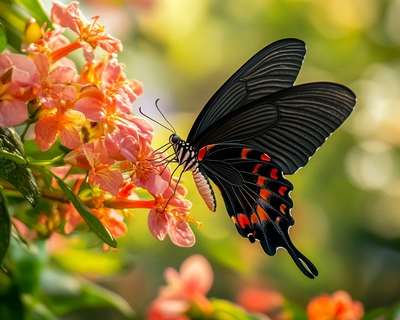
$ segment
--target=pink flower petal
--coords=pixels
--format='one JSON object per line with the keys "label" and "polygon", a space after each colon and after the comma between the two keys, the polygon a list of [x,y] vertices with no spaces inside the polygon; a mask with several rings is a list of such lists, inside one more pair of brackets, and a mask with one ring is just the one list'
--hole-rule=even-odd
{"label": "pink flower petal", "polygon": [[80,136],[78,129],[72,126],[67,126],[60,131],[60,140],[61,144],[70,149],[75,149],[79,147],[81,143]]}
{"label": "pink flower petal", "polygon": [[206,294],[210,289],[212,285],[213,281],[213,271],[210,264],[206,258],[200,255],[193,255],[186,259],[182,264],[180,268],[180,272],[181,280],[185,285],[186,290],[190,293],[199,292]]}
{"label": "pink flower petal", "polygon": [[72,2],[68,5],[65,5],[57,1],[53,1],[53,6],[51,12],[51,18],[52,22],[59,25],[63,27],[67,27],[77,33],[79,32],[77,21],[82,21],[83,18],[79,9],[79,2]]}
{"label": "pink flower petal", "polygon": [[27,120],[29,115],[28,116],[27,106],[25,102],[21,100],[17,99],[12,99],[10,100],[6,100],[0,101],[0,127],[12,127],[20,124]]}
{"label": "pink flower petal", "polygon": [[187,222],[181,220],[177,220],[173,217],[169,217],[168,220],[168,233],[171,240],[175,245],[183,247],[190,247],[194,245],[195,243],[195,238],[194,234],[192,230]]}
{"label": "pink flower petal", "polygon": [[39,119],[35,126],[35,130],[36,136],[35,141],[40,150],[45,151],[49,149],[53,145],[57,138],[59,130],[58,129],[58,124],[55,120],[54,114],[50,114],[43,117]]}
{"label": "pink flower petal", "polygon": [[119,189],[122,184],[124,180],[121,173],[117,171],[104,170],[102,171],[95,171],[97,172],[90,171],[89,174],[89,182],[93,185],[99,185],[100,189],[110,192],[113,196],[118,196]]}
{"label": "pink flower petal", "polygon": [[157,212],[154,208],[150,210],[150,212],[148,216],[148,227],[150,231],[155,238],[160,241],[163,241],[166,237],[168,233],[168,221],[166,215],[157,213]]}
{"label": "pink flower petal", "polygon": [[102,102],[97,99],[90,97],[86,97],[79,99],[75,104],[75,108],[86,116],[87,119],[94,121],[103,122],[105,118],[106,115],[104,111]]}
{"label": "pink flower petal", "polygon": [[52,83],[63,84],[73,83],[72,82],[74,78],[77,73],[76,70],[68,66],[59,66],[50,72],[46,80]]}
{"label": "pink flower petal", "polygon": [[162,194],[169,185],[169,182],[168,182],[162,178],[159,174],[151,173],[148,178],[147,182],[146,187],[149,192],[153,194]]}

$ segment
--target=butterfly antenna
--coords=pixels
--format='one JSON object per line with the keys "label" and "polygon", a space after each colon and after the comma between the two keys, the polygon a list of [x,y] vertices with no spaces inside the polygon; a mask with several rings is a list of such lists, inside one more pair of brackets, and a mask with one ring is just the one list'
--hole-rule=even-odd
{"label": "butterfly antenna", "polygon": [[157,99],[155,103],[155,105],[157,109],[166,122],[167,122],[172,129],[172,131],[175,135],[176,133],[176,131],[172,124],[171,124],[162,112],[159,107],[158,104],[159,99]]}
{"label": "butterfly antenna", "polygon": [[[139,107],[139,111],[143,116],[152,121],[156,123],[166,129],[170,131],[175,134],[175,129],[171,130],[171,129],[164,125],[147,115],[142,111],[141,107]],[[157,110],[160,112],[159,108],[157,106]],[[172,127],[170,123],[167,121],[168,124]],[[161,113],[164,119],[165,119],[164,115]]]}

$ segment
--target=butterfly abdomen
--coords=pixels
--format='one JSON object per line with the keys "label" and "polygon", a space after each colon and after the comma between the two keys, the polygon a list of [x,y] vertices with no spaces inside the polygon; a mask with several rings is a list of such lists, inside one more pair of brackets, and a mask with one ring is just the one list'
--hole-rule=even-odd
{"label": "butterfly abdomen", "polygon": [[176,153],[176,159],[179,165],[183,166],[183,172],[187,171],[191,171],[197,188],[199,192],[206,204],[209,209],[214,212],[216,209],[216,202],[213,190],[206,174],[199,166],[199,155],[191,145],[183,140],[179,139],[174,145],[175,155]]}

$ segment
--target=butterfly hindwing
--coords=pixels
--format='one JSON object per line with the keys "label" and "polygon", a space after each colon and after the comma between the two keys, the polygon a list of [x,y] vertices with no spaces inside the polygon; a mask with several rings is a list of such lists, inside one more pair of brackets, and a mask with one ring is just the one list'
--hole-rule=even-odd
{"label": "butterfly hindwing", "polygon": [[197,118],[188,136],[187,141],[196,144],[198,138],[208,130],[208,128],[227,115],[253,101],[278,91],[292,86],[298,75],[306,52],[305,45],[303,41],[296,39],[282,39],[269,45],[258,52],[227,80],[223,86],[212,96]]}
{"label": "butterfly hindwing", "polygon": [[258,239],[267,255],[274,255],[278,247],[285,248],[302,271],[309,277],[313,278],[318,272],[311,262],[303,255],[297,249],[290,240],[288,230],[295,223],[290,212],[293,204],[289,194],[293,189],[292,183],[285,179],[280,169],[276,166],[268,155],[256,149],[233,144],[217,144],[204,147],[203,157],[200,162],[201,169],[206,172],[208,176],[220,189],[228,212],[235,224],[239,233],[253,242]]}

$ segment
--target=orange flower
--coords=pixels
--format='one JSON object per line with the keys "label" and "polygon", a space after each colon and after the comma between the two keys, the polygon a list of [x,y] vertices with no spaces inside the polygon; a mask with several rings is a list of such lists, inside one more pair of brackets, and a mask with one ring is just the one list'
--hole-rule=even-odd
{"label": "orange flower", "polygon": [[76,126],[82,125],[86,119],[82,113],[78,111],[69,109],[64,111],[60,109],[53,111],[39,119],[35,127],[36,136],[35,141],[40,150],[45,151],[49,149],[53,145],[56,140],[58,135],[60,135],[60,140],[61,144],[71,149],[75,149],[79,147],[81,143],[79,132]]}
{"label": "orange flower", "polygon": [[324,294],[311,300],[307,307],[307,314],[310,320],[357,320],[361,319],[364,313],[363,305],[357,301],[353,301],[348,293],[344,291],[337,291],[330,296],[326,294]]}

